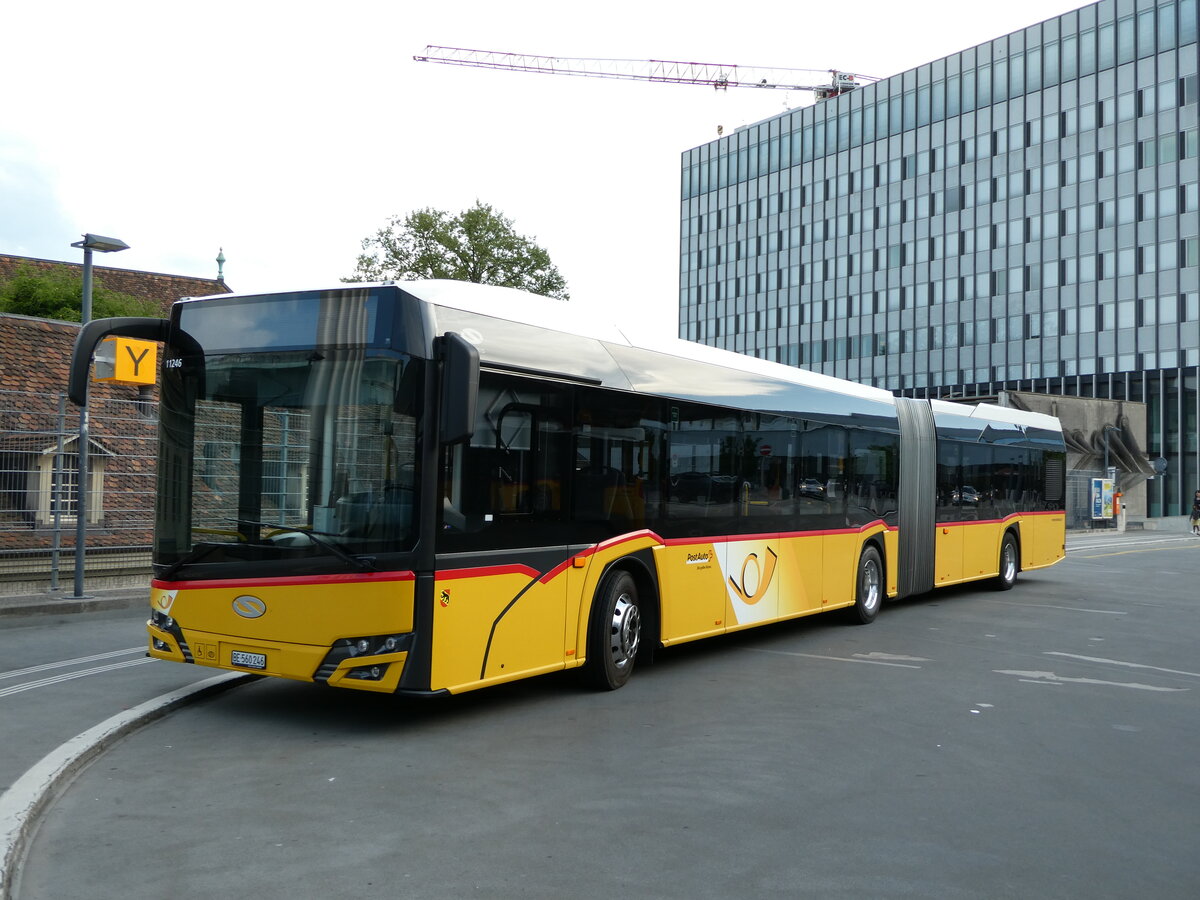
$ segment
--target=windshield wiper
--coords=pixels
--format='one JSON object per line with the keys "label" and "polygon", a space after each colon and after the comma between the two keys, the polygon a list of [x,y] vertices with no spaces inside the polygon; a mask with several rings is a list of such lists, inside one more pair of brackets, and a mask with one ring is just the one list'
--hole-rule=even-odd
{"label": "windshield wiper", "polygon": [[325,549],[343,561],[355,566],[359,571],[378,571],[373,557],[364,557],[352,555],[321,535],[327,534],[303,528],[276,523],[247,520],[238,520],[238,524],[242,524],[275,529],[279,531],[304,535],[321,548]]}
{"label": "windshield wiper", "polygon": [[190,552],[181,557],[156,577],[167,581],[184,566],[198,561],[211,553],[218,548],[240,546],[235,542],[200,542]]}

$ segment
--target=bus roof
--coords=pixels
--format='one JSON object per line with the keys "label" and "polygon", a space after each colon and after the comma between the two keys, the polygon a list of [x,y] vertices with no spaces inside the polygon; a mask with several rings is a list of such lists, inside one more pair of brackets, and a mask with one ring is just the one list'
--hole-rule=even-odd
{"label": "bus roof", "polygon": [[598,320],[568,303],[512,289],[448,281],[419,281],[398,283],[405,292],[433,306],[435,334],[458,330],[478,345],[484,364],[578,377],[607,387],[768,412],[827,414],[834,417],[862,415],[895,419],[893,395],[888,391],[672,337],[653,336]]}
{"label": "bus roof", "polygon": [[1056,417],[1041,413],[983,403],[977,404],[965,404],[936,399],[930,400],[935,416],[944,415],[967,416],[997,422],[1002,422],[1027,427],[1035,427],[1050,431],[1061,431],[1061,423]]}
{"label": "bus roof", "polygon": [[[656,335],[601,320],[568,301],[560,301],[511,288],[447,280],[416,280],[396,282],[342,284],[330,290],[396,289],[424,303],[432,336],[456,330],[477,345],[484,365],[505,370],[537,374],[628,391],[770,413],[802,414],[824,419],[860,418],[895,421],[895,397],[890,391],[673,337]],[[972,405],[930,399],[935,417],[965,417],[1061,432],[1059,420],[1048,415],[987,404]],[[250,294],[186,299],[182,302],[219,299],[227,302]]]}

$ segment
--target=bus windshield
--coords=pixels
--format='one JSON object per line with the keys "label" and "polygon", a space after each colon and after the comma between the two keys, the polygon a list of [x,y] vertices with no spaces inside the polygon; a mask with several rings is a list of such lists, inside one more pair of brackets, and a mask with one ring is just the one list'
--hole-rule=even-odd
{"label": "bus windshield", "polygon": [[[168,567],[159,575],[186,578],[225,577],[235,574],[309,571],[316,573],[375,569],[380,555],[408,550],[415,544],[416,442],[421,363],[396,352],[359,347],[206,354],[202,360],[184,358],[164,371],[155,564]],[[229,564],[248,564],[240,573]]]}

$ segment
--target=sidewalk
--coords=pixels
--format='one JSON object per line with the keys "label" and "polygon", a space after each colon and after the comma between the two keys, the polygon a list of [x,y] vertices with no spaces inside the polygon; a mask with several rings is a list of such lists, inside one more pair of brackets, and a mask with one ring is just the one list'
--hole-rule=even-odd
{"label": "sidewalk", "polygon": [[1172,516],[1152,518],[1131,518],[1127,520],[1125,532],[1118,531],[1117,527],[1075,527],[1066,529],[1068,536],[1077,536],[1086,535],[1090,536],[1117,535],[1133,532],[1140,533],[1144,532],[1148,533],[1152,532],[1161,535],[1177,534],[1184,535],[1190,535],[1190,519],[1186,516]]}
{"label": "sidewalk", "polygon": [[144,584],[139,586],[85,590],[86,599],[72,599],[73,587],[68,586],[54,592],[44,591],[37,593],[11,594],[0,594],[0,620],[9,617],[54,614],[71,614],[148,606],[149,600],[149,575]]}

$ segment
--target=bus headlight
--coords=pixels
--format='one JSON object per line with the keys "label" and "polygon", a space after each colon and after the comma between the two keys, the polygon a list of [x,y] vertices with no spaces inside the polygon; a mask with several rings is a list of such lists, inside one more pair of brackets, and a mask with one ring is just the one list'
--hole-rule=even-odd
{"label": "bus headlight", "polygon": [[413,635],[405,633],[343,638],[335,640],[313,677],[317,683],[326,683],[347,660],[361,660],[362,664],[345,670],[342,677],[364,681],[379,681],[385,677],[390,663],[397,660],[394,655],[391,660],[370,661],[371,657],[404,653],[411,649]]}
{"label": "bus headlight", "polygon": [[335,641],[332,648],[334,652],[341,651],[348,657],[369,656],[396,652],[405,648],[401,646],[404,635],[388,635],[346,638]]}

